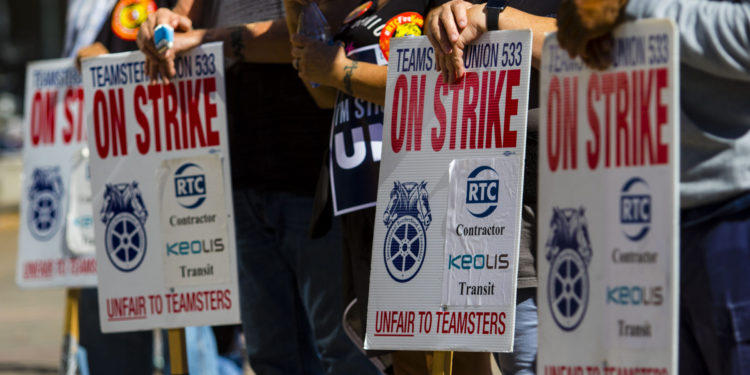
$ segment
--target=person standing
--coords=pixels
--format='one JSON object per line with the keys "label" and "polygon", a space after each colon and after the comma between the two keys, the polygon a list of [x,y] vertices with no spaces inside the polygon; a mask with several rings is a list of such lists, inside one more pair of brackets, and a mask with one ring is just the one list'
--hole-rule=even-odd
{"label": "person standing", "polygon": [[[174,12],[159,10],[140,30],[139,45],[149,59],[151,77],[166,79],[175,74],[170,59],[177,53],[206,42],[224,40],[224,54],[236,62],[226,73],[230,147],[238,255],[241,313],[250,365],[256,374],[377,374],[377,370],[346,336],[341,323],[343,308],[341,293],[339,226],[326,236],[313,240],[308,238],[307,231],[313,203],[312,198],[320,159],[325,149],[330,111],[320,110],[296,77],[291,65],[289,38],[280,1],[198,0],[180,0]],[[178,30],[175,36],[175,47],[163,55],[156,52],[151,38],[154,28],[161,23],[172,23]],[[186,16],[203,29],[183,30],[179,26]]]}
{"label": "person standing", "polygon": [[666,18],[674,20],[679,32],[680,56],[680,203],[680,287],[679,374],[742,374],[750,371],[750,276],[747,271],[750,267],[750,183],[748,150],[750,146],[750,108],[747,104],[750,90],[750,1],[666,0],[660,1],[638,0],[565,0],[561,6],[558,18],[560,44],[572,57],[579,56],[591,67],[602,69],[610,65],[613,40],[611,36],[612,30],[623,21],[647,18]]}

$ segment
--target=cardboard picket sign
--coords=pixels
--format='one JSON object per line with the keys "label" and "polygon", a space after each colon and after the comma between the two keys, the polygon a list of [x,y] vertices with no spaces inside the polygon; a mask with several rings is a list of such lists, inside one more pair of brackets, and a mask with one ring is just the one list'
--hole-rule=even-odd
{"label": "cardboard picket sign", "polygon": [[229,154],[227,131],[222,47],[220,43],[202,45],[175,59],[177,77],[168,85],[150,85],[144,73],[144,56],[139,52],[112,54],[84,61],[82,71],[86,102],[89,144],[91,157],[92,188],[99,282],[99,307],[102,332],[110,332],[203,325],[235,324],[239,322],[239,303]]}
{"label": "cardboard picket sign", "polygon": [[627,373],[674,374],[677,370],[678,275],[679,165],[679,113],[678,34],[674,24],[667,20],[644,20],[623,25],[614,32],[613,66],[605,71],[594,71],[584,66],[580,60],[571,60],[560,47],[554,34],[547,37],[542,55],[537,267],[539,278],[538,297],[539,341],[537,374],[612,374]]}
{"label": "cardboard picket sign", "polygon": [[460,83],[445,85],[435,67],[434,51],[426,37],[400,38],[392,40],[387,84],[382,156],[379,178],[365,349],[512,351],[515,319],[516,282],[521,223],[520,219],[526,134],[528,91],[531,65],[531,31],[489,32],[465,50],[467,73]]}
{"label": "cardboard picket sign", "polygon": [[[24,145],[23,149],[24,173],[20,212],[19,248],[16,279],[17,284],[22,287],[79,287],[96,285],[96,263],[93,252],[87,251],[93,241],[91,212],[84,209],[69,210],[70,206],[77,207],[75,202],[87,199],[71,189],[72,171],[80,164],[85,171],[86,165],[79,163],[80,155],[86,146],[85,122],[83,118],[83,90],[80,77],[72,59],[56,59],[29,63],[26,74],[26,90],[24,116]],[[69,247],[66,237],[74,236],[80,240]]]}

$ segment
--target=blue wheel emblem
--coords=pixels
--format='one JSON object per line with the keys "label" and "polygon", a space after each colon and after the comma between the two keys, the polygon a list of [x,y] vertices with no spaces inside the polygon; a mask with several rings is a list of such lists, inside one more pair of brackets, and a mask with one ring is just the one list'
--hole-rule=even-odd
{"label": "blue wheel emblem", "polygon": [[105,234],[105,246],[108,257],[114,267],[123,272],[129,272],[137,269],[145,257],[147,246],[146,230],[144,226],[148,213],[143,202],[137,182],[129,184],[107,184],[104,201],[101,212],[102,220],[106,225]]}
{"label": "blue wheel emblem", "polygon": [[548,282],[548,302],[551,307],[553,317],[558,325],[565,330],[572,330],[577,327],[585,314],[589,296],[589,280],[586,266],[578,252],[571,249],[564,249],[555,258],[551,266],[550,276]]}
{"label": "blue wheel emblem", "polygon": [[548,276],[547,291],[548,302],[553,317],[556,323],[562,330],[571,331],[577,328],[585,316],[589,299],[589,278],[587,269],[592,255],[586,220],[583,208],[578,209],[568,208],[564,209],[554,208],[550,226],[551,231],[546,244],[547,252],[546,259],[551,262]]}
{"label": "blue wheel emblem", "polygon": [[29,211],[28,220],[30,232],[35,239],[42,241],[46,241],[53,237],[59,229],[62,218],[61,202],[63,194],[63,184],[59,167],[49,167],[47,168],[37,168],[33,170],[32,177],[32,183],[30,187],[28,195],[29,199]]}
{"label": "blue wheel emblem", "polygon": [[144,228],[138,220],[133,214],[127,212],[123,212],[116,215],[107,226],[105,235],[107,252],[108,257],[115,267],[124,272],[132,271],[138,267],[144,258],[146,251],[146,236]]}
{"label": "blue wheel emblem", "polygon": [[396,181],[391,192],[389,203],[384,212],[384,223],[388,228],[384,243],[384,263],[389,274],[396,282],[406,282],[414,278],[420,270],[425,258],[426,250],[426,231],[432,220],[429,204],[429,197],[426,188],[426,182],[417,183],[413,182],[401,183]]}
{"label": "blue wheel emblem", "polygon": [[424,259],[426,244],[424,230],[421,224],[414,218],[410,216],[401,216],[393,225],[389,227],[386,237],[386,243],[384,248],[386,267],[391,277],[400,282],[406,282],[415,276],[421,267]]}

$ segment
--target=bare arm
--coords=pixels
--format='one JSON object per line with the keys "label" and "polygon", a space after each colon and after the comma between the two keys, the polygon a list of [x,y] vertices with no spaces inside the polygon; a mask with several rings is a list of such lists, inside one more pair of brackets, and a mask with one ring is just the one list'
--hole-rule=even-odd
{"label": "bare arm", "polygon": [[[463,51],[466,46],[474,41],[487,31],[485,8],[486,4],[474,5],[465,1],[455,0],[435,9],[429,13],[426,25],[426,34],[436,50],[438,66],[438,70],[443,71],[444,80],[448,82],[463,76]],[[498,26],[499,30],[531,29],[533,33],[532,48],[532,65],[538,69],[541,64],[541,54],[545,37],[545,33],[557,30],[556,20],[552,18],[533,15],[511,7],[507,7],[498,15]]]}
{"label": "bare arm", "polygon": [[[286,25],[283,19],[272,20],[231,27],[195,30],[175,35],[175,47],[179,44],[179,48],[175,50],[176,54],[204,43],[219,41],[223,41],[224,55],[242,62],[269,63],[289,63],[291,60],[289,40]],[[186,43],[178,43],[177,38],[183,39]]]}
{"label": "bare arm", "polygon": [[[305,67],[316,68],[322,68],[326,71],[326,75],[332,76],[333,70],[330,64],[335,55],[330,48],[325,60],[315,60],[314,57],[308,57],[305,61],[298,50],[298,56],[293,56],[298,60],[295,64],[308,91],[320,108],[330,108],[334,106],[337,93],[337,88],[328,79],[322,78],[317,74],[308,74],[313,70]],[[317,3],[324,15],[332,31],[338,30],[348,12],[359,4],[356,0],[335,1],[331,0],[321,0]],[[309,4],[313,0],[284,0],[286,16],[286,23],[289,35],[293,38],[297,33],[299,16],[302,8],[305,4]],[[357,67],[350,67],[349,79],[351,84],[353,72]],[[319,87],[313,88],[310,82],[321,83]],[[302,45],[298,43],[292,49],[298,49]],[[344,68],[339,67],[339,73]],[[318,75],[317,79],[310,78]]]}
{"label": "bare arm", "polygon": [[[292,54],[294,58],[299,59],[298,69],[300,77],[306,82],[315,82],[321,85],[336,89],[358,98],[382,105],[384,104],[386,82],[387,78],[387,67],[370,63],[354,61],[347,57],[342,46],[338,45],[331,45],[300,35],[294,35],[292,39],[293,47]],[[312,89],[313,93],[318,89]]]}

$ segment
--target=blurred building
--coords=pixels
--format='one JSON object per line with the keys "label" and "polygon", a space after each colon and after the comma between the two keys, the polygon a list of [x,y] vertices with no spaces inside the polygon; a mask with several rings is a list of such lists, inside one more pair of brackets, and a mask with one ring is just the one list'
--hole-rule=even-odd
{"label": "blurred building", "polygon": [[20,152],[22,144],[22,125],[25,71],[26,64],[30,61],[60,57],[63,45],[67,0],[0,0],[0,210],[17,207],[20,190],[20,175],[21,167]]}

